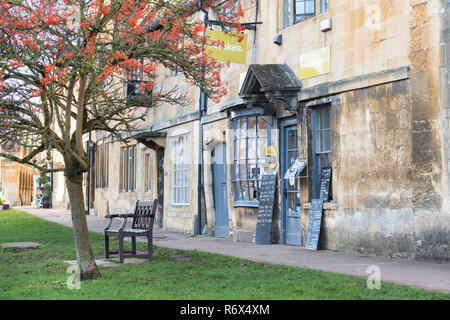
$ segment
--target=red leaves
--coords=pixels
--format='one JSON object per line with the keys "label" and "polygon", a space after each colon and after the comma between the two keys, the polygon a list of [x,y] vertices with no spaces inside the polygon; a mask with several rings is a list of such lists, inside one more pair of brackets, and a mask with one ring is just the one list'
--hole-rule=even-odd
{"label": "red leaves", "polygon": [[47,25],[52,26],[56,26],[60,24],[61,22],[61,18],[56,14],[58,13],[52,13],[45,18],[44,17],[44,21]]}
{"label": "red leaves", "polygon": [[50,78],[42,77],[44,78],[40,78],[40,81],[41,85],[45,86],[46,85],[50,84],[51,81]]}
{"label": "red leaves", "polygon": [[107,16],[111,15],[110,14],[110,10],[109,6],[105,5],[102,5],[101,8],[100,12],[104,15]]}
{"label": "red leaves", "polygon": [[193,35],[196,36],[200,33],[202,33],[206,31],[206,29],[203,25],[199,24],[196,24],[192,32]]}
{"label": "red leaves", "polygon": [[131,26],[135,27],[137,23],[136,19],[132,18],[130,18],[129,23]]}
{"label": "red leaves", "polygon": [[150,74],[156,71],[156,64],[152,63],[150,64],[145,66],[143,70],[145,73]]}
{"label": "red leaves", "polygon": [[121,52],[117,50],[116,50],[113,55],[112,58],[113,60],[117,60],[120,61],[128,59],[127,55],[126,55]]}
{"label": "red leaves", "polygon": [[154,82],[152,81],[148,82],[141,82],[139,86],[141,91],[153,92],[152,91],[154,86]]}
{"label": "red leaves", "polygon": [[39,89],[31,90],[31,93],[33,97],[38,97],[43,93],[43,89],[41,88],[37,88]]}
{"label": "red leaves", "polygon": [[74,54],[69,52],[64,53],[63,55],[65,59],[69,59],[74,56]]}
{"label": "red leaves", "polygon": [[[23,61],[36,63],[46,73],[36,76],[42,89],[29,90],[31,96],[36,97],[43,94],[45,86],[67,83],[68,74],[76,74],[79,67],[87,68],[94,78],[101,82],[114,75],[122,77],[124,73],[142,70],[146,77],[153,79],[157,73],[157,65],[151,61],[157,61],[187,69],[188,81],[193,80],[193,84],[205,83],[208,90],[219,98],[226,94],[220,72],[225,65],[209,59],[203,54],[207,40],[201,14],[198,10],[198,1],[186,0],[169,1],[131,0],[116,1],[92,0],[69,1],[65,0],[30,0],[21,2],[23,6],[13,5],[0,0],[0,45],[7,43],[18,51],[11,50],[13,57],[16,53],[16,59],[6,59],[9,68],[18,68],[25,67]],[[232,25],[238,33],[243,29],[238,18],[244,14],[241,4],[235,5],[235,1],[230,0],[217,12],[219,20],[225,22],[228,30]],[[221,1],[205,0],[202,7],[207,10]],[[154,82],[144,82],[141,89],[147,91],[152,91]],[[140,55],[148,55],[143,67]],[[0,79],[0,91],[5,89],[5,84]],[[223,48],[224,42],[217,41],[216,45]],[[87,5],[79,7],[80,1]],[[118,28],[112,28],[116,21]],[[244,39],[242,34],[237,41]],[[163,80],[164,74],[158,80]]]}
{"label": "red leaves", "polygon": [[56,68],[56,66],[51,64],[49,65],[44,64],[44,68],[46,73],[49,73]]}
{"label": "red leaves", "polygon": [[9,66],[12,68],[19,67],[17,68],[24,67],[24,63],[23,62],[19,62],[17,59],[13,59],[9,62]]}
{"label": "red leaves", "polygon": [[[2,78],[3,78],[3,70],[0,70],[0,92],[2,92],[5,88],[6,86]],[[1,113],[1,109],[0,111]]]}

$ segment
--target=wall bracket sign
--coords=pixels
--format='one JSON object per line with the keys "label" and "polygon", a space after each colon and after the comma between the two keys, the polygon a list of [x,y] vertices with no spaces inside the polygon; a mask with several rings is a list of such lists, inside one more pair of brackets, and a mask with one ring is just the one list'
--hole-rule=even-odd
{"label": "wall bracket sign", "polygon": [[296,177],[297,175],[301,173],[306,166],[306,162],[299,159],[296,159],[292,164],[288,170],[286,172],[284,176],[284,179],[292,179]]}

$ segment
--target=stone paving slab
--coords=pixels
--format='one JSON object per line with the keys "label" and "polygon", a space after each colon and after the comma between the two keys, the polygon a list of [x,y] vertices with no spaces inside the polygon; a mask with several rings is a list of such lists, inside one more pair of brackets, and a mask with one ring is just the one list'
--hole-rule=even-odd
{"label": "stone paving slab", "polygon": [[43,246],[39,243],[31,242],[9,242],[7,243],[2,243],[2,247],[5,249],[36,249],[41,247]]}
{"label": "stone paving slab", "polygon": [[[125,258],[123,263],[121,264],[120,264],[118,256],[117,258],[109,258],[111,259],[99,258],[95,259],[95,261],[98,266],[111,267],[119,267],[123,264],[147,263],[148,263],[148,259],[134,258]],[[65,260],[64,262],[71,265],[76,265],[78,261],[74,260]]]}
{"label": "stone paving slab", "polygon": [[[256,245],[252,243],[235,242],[229,239],[221,239],[208,236],[190,236],[186,234],[168,231],[155,226],[154,231],[154,244],[158,246],[171,249],[192,250],[215,253],[241,258],[264,263],[295,266],[368,278],[368,267],[375,265],[380,268],[381,280],[419,288],[450,293],[450,263],[435,263],[412,261],[401,259],[393,259],[385,257],[371,256],[324,250],[314,251],[307,250],[301,247],[278,244],[266,245]],[[70,211],[63,209],[45,209],[19,208],[38,217],[64,225],[72,227]],[[107,219],[94,216],[87,216],[88,227],[91,232],[103,233]]]}
{"label": "stone paving slab", "polygon": [[[120,267],[120,264],[115,262],[110,261],[106,259],[95,259],[95,261],[98,266],[111,267]],[[76,265],[78,261],[74,260],[65,260],[64,262],[71,265]]]}

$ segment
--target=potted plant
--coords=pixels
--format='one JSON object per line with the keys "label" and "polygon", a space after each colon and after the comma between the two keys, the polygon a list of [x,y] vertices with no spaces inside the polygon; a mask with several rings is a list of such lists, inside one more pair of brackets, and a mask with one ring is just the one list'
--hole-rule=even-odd
{"label": "potted plant", "polygon": [[0,196],[0,210],[8,210],[10,206],[8,205],[10,204],[8,204],[6,199]]}
{"label": "potted plant", "polygon": [[50,177],[46,175],[41,175],[37,180],[38,186],[39,184],[38,189],[39,189],[43,196],[42,198],[43,208],[48,208],[50,207],[51,199],[51,192]]}

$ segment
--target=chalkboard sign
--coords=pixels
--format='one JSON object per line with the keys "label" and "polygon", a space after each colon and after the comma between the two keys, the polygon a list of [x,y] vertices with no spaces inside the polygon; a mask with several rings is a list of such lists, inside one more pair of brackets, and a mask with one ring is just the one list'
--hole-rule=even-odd
{"label": "chalkboard sign", "polygon": [[272,220],[273,216],[274,199],[276,184],[276,175],[263,175],[261,181],[261,185],[259,195],[259,207],[257,223],[255,239],[255,244],[263,244],[265,245],[270,244]]}
{"label": "chalkboard sign", "polygon": [[321,169],[320,180],[320,199],[321,199],[325,202],[329,202],[331,181],[332,169],[331,167],[325,167]]}
{"label": "chalkboard sign", "polygon": [[318,243],[320,232],[322,216],[323,208],[323,199],[311,199],[311,205],[307,235],[306,240],[306,244],[305,248],[311,250],[317,250]]}

